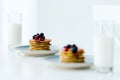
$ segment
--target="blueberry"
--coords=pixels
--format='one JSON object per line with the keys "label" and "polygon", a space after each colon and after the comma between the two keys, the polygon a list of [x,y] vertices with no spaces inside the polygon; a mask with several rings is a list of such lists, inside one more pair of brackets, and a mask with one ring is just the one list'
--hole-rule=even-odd
{"label": "blueberry", "polygon": [[35,36],[33,36],[33,39],[35,39]]}
{"label": "blueberry", "polygon": [[40,36],[44,36],[44,33],[40,33]]}
{"label": "blueberry", "polygon": [[70,48],[71,48],[71,45],[69,44],[65,47]]}
{"label": "blueberry", "polygon": [[77,52],[77,47],[75,46],[71,48],[72,52],[75,53]]}
{"label": "blueberry", "polygon": [[41,38],[41,35],[38,35],[39,38]]}
{"label": "blueberry", "polygon": [[33,35],[33,39],[35,39],[35,36],[37,35]]}
{"label": "blueberry", "polygon": [[39,35],[39,33],[36,34]]}
{"label": "blueberry", "polygon": [[73,44],[72,47],[77,47],[76,44]]}
{"label": "blueberry", "polygon": [[43,36],[43,40],[45,40],[45,36]]}

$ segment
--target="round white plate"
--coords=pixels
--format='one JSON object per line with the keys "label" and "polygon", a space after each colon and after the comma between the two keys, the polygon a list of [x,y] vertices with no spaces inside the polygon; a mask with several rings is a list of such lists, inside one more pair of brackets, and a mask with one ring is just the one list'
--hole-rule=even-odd
{"label": "round white plate", "polygon": [[83,68],[81,69],[86,68],[90,68],[92,64],[93,59],[91,55],[86,55],[85,58],[85,62],[83,63],[68,63],[60,62],[59,59],[59,55],[53,55],[55,56],[50,56],[43,58],[49,65],[53,67],[65,68],[72,69],[70,68],[74,69],[77,68],[75,69]]}
{"label": "round white plate", "polygon": [[22,45],[24,46],[19,46],[15,47],[15,50],[20,51],[18,52],[25,54],[23,55],[32,56],[47,56],[56,54],[58,51],[57,47],[55,45],[51,45],[50,48],[50,50],[32,50],[34,51],[29,50],[29,47],[31,46],[27,45]]}

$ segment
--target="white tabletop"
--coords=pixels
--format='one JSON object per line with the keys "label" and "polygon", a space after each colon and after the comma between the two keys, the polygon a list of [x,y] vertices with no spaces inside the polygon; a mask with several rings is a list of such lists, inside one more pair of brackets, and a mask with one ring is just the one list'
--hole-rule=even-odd
{"label": "white tabletop", "polygon": [[0,76],[0,80],[89,80],[87,79],[92,80],[120,80],[120,74],[118,73],[101,73],[95,72],[92,68],[88,69],[80,70],[82,69],[62,69],[49,66],[47,63],[45,63],[41,57],[30,57],[24,56],[17,52],[8,52],[7,50],[3,50],[3,52],[1,53],[3,53],[0,57],[0,64],[1,62],[0,69],[0,75],[3,75],[1,76]]}

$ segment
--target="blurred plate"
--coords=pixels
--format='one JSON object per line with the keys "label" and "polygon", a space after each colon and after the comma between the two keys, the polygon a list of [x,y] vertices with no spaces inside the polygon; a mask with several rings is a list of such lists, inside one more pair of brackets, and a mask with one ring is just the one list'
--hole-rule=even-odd
{"label": "blurred plate", "polygon": [[59,55],[55,55],[53,56],[49,56],[44,58],[44,59],[50,66],[62,68],[67,68],[72,69],[79,68],[77,69],[82,68],[80,69],[86,68],[90,68],[92,65],[92,60],[93,62],[92,57],[91,55],[85,55],[85,62],[83,63],[70,63],[60,62],[59,59]]}
{"label": "blurred plate", "polygon": [[15,47],[15,50],[20,51],[18,52],[22,53],[27,56],[47,56],[56,54],[58,51],[57,47],[55,45],[51,45],[50,48],[50,50],[32,50],[34,51],[29,50],[29,47],[31,46],[27,45],[21,45],[23,46],[19,46]]}

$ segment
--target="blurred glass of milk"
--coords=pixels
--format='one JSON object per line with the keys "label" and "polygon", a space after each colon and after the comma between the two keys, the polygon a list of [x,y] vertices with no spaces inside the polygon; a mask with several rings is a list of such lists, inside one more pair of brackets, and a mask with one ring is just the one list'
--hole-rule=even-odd
{"label": "blurred glass of milk", "polygon": [[111,72],[113,67],[113,60],[114,46],[114,26],[111,22],[101,21],[99,23],[98,21],[96,28],[97,26],[96,30],[97,29],[95,34],[96,34],[94,37],[94,67],[96,71],[101,72]]}
{"label": "blurred glass of milk", "polygon": [[16,46],[22,45],[21,44],[22,40],[21,42],[22,38],[21,40],[22,36],[22,14],[9,14],[8,17],[8,22],[9,20],[8,24],[9,22],[8,35],[8,48],[11,49],[12,49]]}

